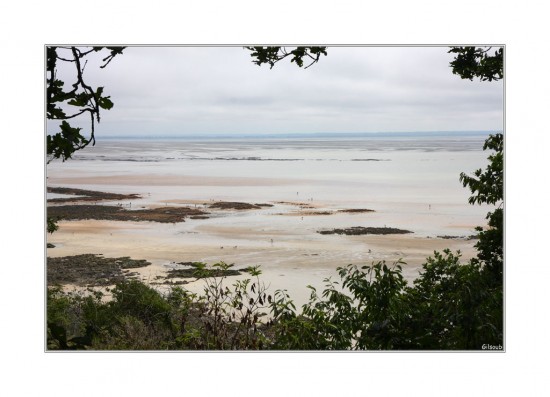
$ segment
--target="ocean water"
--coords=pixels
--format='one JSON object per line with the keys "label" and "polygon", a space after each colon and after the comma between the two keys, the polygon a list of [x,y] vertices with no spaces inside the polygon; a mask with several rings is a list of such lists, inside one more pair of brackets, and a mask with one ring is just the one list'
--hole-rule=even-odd
{"label": "ocean water", "polygon": [[[347,138],[273,139],[178,140],[100,141],[95,145],[77,153],[73,160],[48,164],[49,185],[55,185],[56,178],[73,178],[70,184],[89,188],[106,189],[110,191],[138,193],[144,196],[144,203],[151,204],[171,199],[243,201],[250,202],[301,201],[336,208],[368,208],[384,213],[388,224],[412,228],[420,235],[447,234],[460,234],[457,225],[479,224],[488,210],[484,207],[473,207],[466,202],[470,192],[459,183],[459,175],[485,166],[488,154],[481,150],[486,135],[470,136],[443,136]],[[422,214],[440,214],[436,222],[417,218]],[[113,182],[102,183],[96,177],[111,177]],[[193,177],[188,183],[184,177]]]}
{"label": "ocean water", "polygon": [[[472,252],[473,242],[462,239],[441,241],[438,236],[465,237],[474,234],[475,226],[484,225],[488,207],[468,205],[470,192],[459,183],[459,174],[486,167],[488,154],[481,149],[488,134],[463,135],[372,135],[336,137],[259,138],[165,139],[152,140],[126,139],[99,139],[95,146],[84,149],[67,162],[53,162],[47,165],[47,186],[61,186],[120,193],[139,193],[143,198],[131,203],[131,208],[173,205],[194,205],[202,207],[218,200],[273,204],[260,210],[215,212],[209,220],[190,220],[177,224],[114,222],[109,224],[87,221],[91,225],[100,225],[92,232],[75,226],[75,222],[64,222],[50,240],[59,246],[47,255],[58,256],[90,252],[129,256],[151,260],[157,266],[168,267],[179,261],[201,260],[211,264],[221,260],[238,265],[261,265],[269,282],[279,288],[297,288],[334,275],[336,267],[351,263],[361,264],[377,260],[396,260],[401,257],[411,265],[405,272],[410,279],[416,277],[421,260],[444,245]],[[413,231],[410,236],[353,236],[321,235],[317,231],[351,226],[392,227]],[[297,202],[314,207],[305,211],[329,211],[331,216],[302,214]],[[367,208],[375,212],[356,214],[338,213],[338,209]]]}

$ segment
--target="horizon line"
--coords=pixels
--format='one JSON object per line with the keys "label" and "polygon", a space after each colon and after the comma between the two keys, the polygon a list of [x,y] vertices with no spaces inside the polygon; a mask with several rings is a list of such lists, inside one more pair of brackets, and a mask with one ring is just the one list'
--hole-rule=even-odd
{"label": "horizon line", "polygon": [[307,132],[285,133],[199,133],[158,135],[150,134],[143,134],[103,135],[101,139],[182,139],[191,138],[195,139],[200,138],[210,139],[215,138],[271,138],[316,137],[358,137],[373,136],[398,137],[410,135],[413,136],[448,136],[452,135],[463,136],[471,136],[495,133],[503,133],[503,130],[475,130],[459,131],[453,130],[451,131],[400,131],[384,132],[380,131],[360,132]]}

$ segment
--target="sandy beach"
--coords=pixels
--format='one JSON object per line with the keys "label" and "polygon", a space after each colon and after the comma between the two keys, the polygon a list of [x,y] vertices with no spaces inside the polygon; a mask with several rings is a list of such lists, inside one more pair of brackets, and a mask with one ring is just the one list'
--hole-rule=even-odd
{"label": "sandy beach", "polygon": [[[173,144],[167,146],[169,159],[149,157],[145,143],[137,157],[114,162],[121,153],[112,154],[108,143],[85,152],[82,158],[64,163],[55,163],[48,166],[47,187],[67,187],[119,194],[136,194],[141,198],[86,202],[91,206],[119,206],[124,220],[114,220],[109,217],[59,221],[59,230],[48,236],[48,242],[56,247],[47,249],[48,258],[85,254],[101,254],[106,257],[128,257],[150,261],[151,265],[133,270],[146,282],[155,282],[179,262],[204,262],[210,265],[223,261],[239,268],[260,265],[263,280],[273,290],[286,289],[299,305],[309,297],[308,284],[322,290],[325,278],[338,278],[336,268],[350,264],[366,265],[383,260],[390,264],[402,259],[404,275],[410,283],[418,276],[422,263],[436,250],[460,250],[465,261],[473,257],[475,240],[469,239],[477,225],[484,224],[485,209],[467,205],[467,193],[456,181],[459,171],[482,159],[482,154],[471,150],[450,152],[432,151],[387,151],[365,155],[364,150],[353,142],[334,151],[328,143],[317,143],[317,148],[292,147],[291,161],[250,161],[241,159],[275,157],[274,150],[264,143],[258,146],[243,146],[237,143],[224,143],[223,152],[208,152],[209,145],[185,142],[176,154]],[[170,209],[203,212],[207,215],[172,222],[151,218],[159,221],[134,221],[131,216],[144,211]],[[402,229],[410,234],[364,235],[320,234],[331,229],[356,227]],[[220,202],[243,203],[244,208],[216,206]],[[360,157],[384,157],[386,161],[354,161]],[[185,284],[188,289],[200,291],[202,281]],[[277,157],[286,153],[277,145]],[[201,160],[194,158],[200,145]],[[230,150],[232,158],[220,156]],[[52,207],[69,204],[51,202]]]}
{"label": "sandy beach", "polygon": [[[301,209],[308,203],[296,202],[272,202],[273,207],[251,210],[208,210],[209,201],[199,200],[166,199],[165,203],[207,210],[210,214],[208,219],[187,219],[183,222],[169,223],[96,220],[75,220],[59,222],[60,229],[48,238],[48,242],[56,246],[46,253],[51,257],[60,257],[91,253],[111,257],[129,256],[133,259],[146,259],[152,265],[134,270],[144,282],[155,282],[160,277],[165,277],[168,270],[176,267],[177,262],[204,262],[210,265],[222,261],[233,264],[238,268],[260,265],[262,272],[262,279],[271,290],[286,289],[299,305],[305,303],[309,295],[307,284],[322,290],[326,278],[337,278],[336,268],[349,264],[366,265],[383,260],[390,264],[400,259],[406,263],[403,267],[403,275],[411,282],[416,278],[426,258],[436,250],[440,251],[446,248],[462,251],[464,260],[474,257],[473,240],[467,240],[464,235],[446,239],[435,236],[420,236],[413,233],[405,235],[363,235],[357,236],[335,235],[322,235],[316,232],[326,227],[347,224],[365,225],[380,216],[375,212],[347,213],[317,202],[306,210]],[[184,285],[188,289],[199,293],[203,287],[201,280]],[[147,208],[147,204],[138,199],[133,204],[135,208]],[[472,230],[475,225],[460,225],[466,230]],[[239,181],[226,181],[227,184],[237,185]],[[158,203],[150,208],[162,208],[162,203]],[[53,177],[51,182],[59,182]]]}

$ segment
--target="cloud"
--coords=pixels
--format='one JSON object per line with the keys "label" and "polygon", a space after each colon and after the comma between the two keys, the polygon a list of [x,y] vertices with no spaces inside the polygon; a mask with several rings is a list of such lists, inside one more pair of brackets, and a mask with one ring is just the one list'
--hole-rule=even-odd
{"label": "cloud", "polygon": [[270,70],[267,66],[258,67],[251,62],[250,53],[241,47],[129,47],[105,69],[87,66],[86,77],[95,84],[104,86],[116,105],[111,111],[104,113],[97,133],[109,135],[139,134],[182,135],[189,134],[327,132],[411,131],[438,130],[501,130],[503,126],[503,82],[484,82],[463,80],[452,74],[449,63],[452,58],[445,47],[328,47],[328,55],[305,71],[285,59]]}

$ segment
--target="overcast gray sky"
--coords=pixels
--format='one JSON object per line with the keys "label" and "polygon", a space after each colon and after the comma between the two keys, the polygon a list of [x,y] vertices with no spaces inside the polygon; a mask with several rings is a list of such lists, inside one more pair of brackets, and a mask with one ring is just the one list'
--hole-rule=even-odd
{"label": "overcast gray sky", "polygon": [[[446,47],[330,47],[318,63],[307,69],[300,68],[286,59],[270,70],[268,65],[258,66],[251,62],[250,52],[240,47],[129,47],[103,70],[91,62],[86,66],[84,78],[92,84],[103,86],[115,105],[111,111],[102,111],[102,119],[96,130],[97,136],[147,135],[170,136],[174,135],[306,133],[440,131],[501,131],[503,127],[503,83],[464,80],[452,74],[449,63],[453,58]],[[89,130],[89,119],[84,119],[80,125]]]}

